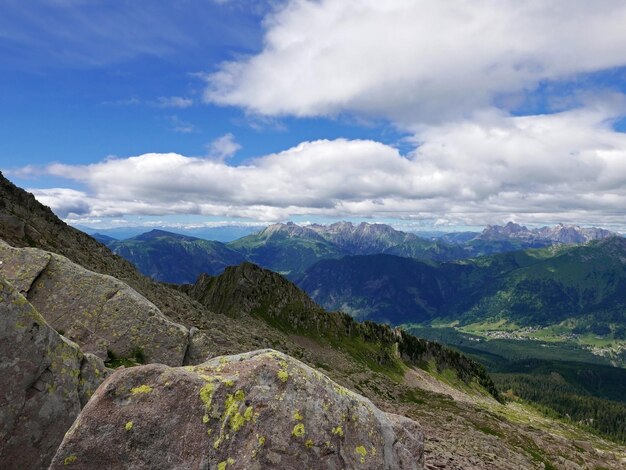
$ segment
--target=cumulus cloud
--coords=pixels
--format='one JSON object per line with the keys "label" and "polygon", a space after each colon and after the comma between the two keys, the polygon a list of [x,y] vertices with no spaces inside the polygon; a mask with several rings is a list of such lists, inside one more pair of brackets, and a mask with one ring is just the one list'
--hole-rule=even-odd
{"label": "cumulus cloud", "polygon": [[626,135],[612,130],[611,120],[616,111],[610,107],[597,106],[549,115],[512,117],[496,112],[488,112],[466,120],[426,127],[415,137],[416,149],[405,156],[393,147],[371,140],[322,140],[306,142],[282,152],[261,157],[241,165],[232,165],[223,160],[189,157],[176,154],[148,154],[127,158],[109,159],[100,163],[83,166],[56,164],[44,168],[48,174],[68,178],[84,185],[84,193],[58,189],[35,191],[35,195],[62,215],[71,213],[89,217],[136,215],[196,214],[224,217],[244,217],[259,220],[282,220],[303,215],[337,217],[379,217],[437,221],[450,220],[456,224],[475,225],[513,220],[529,223],[576,222],[623,225],[623,209],[626,205]]}
{"label": "cumulus cloud", "polygon": [[208,102],[242,107],[254,114],[270,116],[329,116],[345,113],[388,118],[403,126],[440,122],[450,118],[464,117],[475,110],[491,106],[499,96],[530,90],[539,83],[626,64],[626,3],[616,0],[589,2],[582,0],[529,1],[505,0],[484,0],[473,2],[454,0],[442,2],[426,0],[373,0],[319,1],[291,0],[283,3],[265,22],[266,29],[262,51],[256,55],[223,63],[215,73],[208,75],[205,98]]}
{"label": "cumulus cloud", "polygon": [[224,135],[213,140],[207,147],[209,157],[215,159],[224,160],[233,156],[237,151],[241,149],[241,145],[236,141],[234,136],[231,132]]}

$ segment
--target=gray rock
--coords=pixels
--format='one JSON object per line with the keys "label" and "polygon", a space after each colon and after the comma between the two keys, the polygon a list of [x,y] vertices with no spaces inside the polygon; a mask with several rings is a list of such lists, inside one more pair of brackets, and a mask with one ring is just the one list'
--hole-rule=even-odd
{"label": "gray rock", "polygon": [[188,349],[185,357],[184,364],[186,365],[203,363],[215,355],[214,351],[215,346],[211,338],[203,331],[195,327],[190,327],[189,332]]}
{"label": "gray rock", "polygon": [[110,276],[99,274],[85,269],[62,256],[33,248],[15,248],[0,242],[0,272],[21,291],[55,329],[77,343],[84,352],[89,352],[106,361],[109,351],[117,358],[141,357],[147,362],[158,362],[170,365],[181,365],[187,348],[188,332],[186,328],[166,318],[157,307],[124,283]]}
{"label": "gray rock", "polygon": [[239,355],[215,358],[201,365],[175,368],[155,364],[117,371],[98,389],[66,436],[52,462],[51,469],[71,468],[92,469],[108,468],[195,469],[257,469],[270,468],[293,469],[317,468],[332,469],[423,469],[423,436],[418,424],[411,420],[382,412],[367,399],[344,388],[317,371],[290,357],[272,350],[262,350]]}
{"label": "gray rock", "polygon": [[51,328],[33,306],[13,286],[0,276],[0,467],[4,469],[30,469],[47,468],[65,432],[69,428],[81,409],[81,397],[91,393],[106,376],[107,372],[101,360],[95,357],[85,357],[74,343],[64,338]]}

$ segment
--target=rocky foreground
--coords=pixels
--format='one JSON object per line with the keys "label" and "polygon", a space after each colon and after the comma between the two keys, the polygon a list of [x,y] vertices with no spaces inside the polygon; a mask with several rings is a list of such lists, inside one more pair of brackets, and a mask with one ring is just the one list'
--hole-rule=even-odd
{"label": "rocky foreground", "polygon": [[162,365],[150,365],[117,371],[97,391],[66,436],[52,463],[52,469],[72,467],[87,469],[114,468],[235,468],[258,469],[268,468],[381,469],[417,469],[423,467],[423,437],[419,425],[410,419],[380,411],[369,400],[348,390],[297,360],[273,350],[262,350],[239,355],[218,357],[198,366],[173,368]]}

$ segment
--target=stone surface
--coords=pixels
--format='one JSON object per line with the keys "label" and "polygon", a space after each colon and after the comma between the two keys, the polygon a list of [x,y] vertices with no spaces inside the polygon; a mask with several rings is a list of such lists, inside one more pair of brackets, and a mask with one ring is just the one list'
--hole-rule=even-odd
{"label": "stone surface", "polygon": [[215,358],[201,365],[175,368],[155,364],[117,371],[98,389],[66,436],[51,465],[51,469],[70,468],[92,469],[109,468],[167,468],[256,469],[271,468],[294,469],[320,468],[329,469],[423,469],[423,436],[419,425],[412,420],[380,411],[369,400],[346,389],[315,370],[290,357],[272,350],[262,350],[238,355]]}
{"label": "stone surface", "polygon": [[65,433],[79,413],[81,405],[105,377],[107,372],[101,360],[93,356],[89,357],[83,355],[76,344],[64,338],[51,328],[37,311],[10,283],[0,276],[0,467],[4,469],[35,469],[47,467]]}
{"label": "stone surface", "polygon": [[146,362],[158,362],[170,365],[182,365],[189,337],[187,329],[164,316],[157,307],[124,283],[110,276],[99,274],[85,269],[62,256],[33,248],[14,248],[0,241],[0,273],[18,288],[55,329],[77,343],[84,352],[93,353],[105,361],[109,353],[118,358],[140,357]]}
{"label": "stone surface", "polygon": [[214,349],[215,351],[215,344],[205,331],[200,330],[195,327],[191,327],[189,331],[189,342],[187,351],[184,362],[185,365],[192,364],[200,364],[215,356]]}

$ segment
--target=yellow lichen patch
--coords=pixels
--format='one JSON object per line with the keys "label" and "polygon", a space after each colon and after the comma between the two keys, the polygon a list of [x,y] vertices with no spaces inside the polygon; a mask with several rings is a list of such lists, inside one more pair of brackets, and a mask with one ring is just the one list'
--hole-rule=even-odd
{"label": "yellow lichen patch", "polygon": [[367,451],[365,447],[363,446],[358,446],[355,448],[355,452],[360,455],[360,461],[361,463],[365,463],[365,458],[367,455]]}
{"label": "yellow lichen patch", "polygon": [[296,410],[293,414],[293,419],[299,421],[303,419],[303,417],[299,410]]}
{"label": "yellow lichen patch", "polygon": [[233,458],[228,458],[228,459],[219,463],[217,468],[219,469],[217,470],[226,470],[227,466],[231,466],[234,465],[235,461]]}
{"label": "yellow lichen patch", "polygon": [[64,459],[64,465],[66,465],[66,466],[71,464],[77,460],[77,456],[73,454]]}
{"label": "yellow lichen patch", "polygon": [[305,443],[305,446],[308,448],[312,448],[314,444],[313,440],[312,439],[308,439]]}
{"label": "yellow lichen patch", "polygon": [[240,429],[243,425],[251,420],[253,416],[253,407],[249,405],[242,416],[238,411],[234,416],[231,421],[231,429],[236,432]]}
{"label": "yellow lichen patch", "polygon": [[353,395],[353,392],[352,392],[346,388],[340,385],[338,385],[334,387],[335,392],[343,396],[349,396]]}
{"label": "yellow lichen patch", "polygon": [[138,394],[150,393],[152,391],[152,387],[148,386],[150,385],[143,385],[130,389],[131,393],[135,395]]}
{"label": "yellow lichen patch", "polygon": [[126,431],[131,431],[129,430],[133,429],[133,421],[128,421],[125,425],[124,427]]}
{"label": "yellow lichen patch", "polygon": [[297,424],[296,424],[293,429],[291,434],[295,437],[300,437],[304,436],[305,432],[305,428],[303,424],[301,423]]}
{"label": "yellow lichen patch", "polygon": [[209,422],[210,418],[208,415],[209,414],[205,414],[202,419],[203,423],[206,424]]}
{"label": "yellow lichen patch", "polygon": [[206,409],[209,410],[211,407],[211,403],[214,391],[214,385],[209,382],[202,387],[199,392],[199,396],[201,400],[204,404]]}
{"label": "yellow lichen patch", "polygon": [[230,379],[226,379],[222,381],[223,384],[229,387],[233,387],[234,385],[234,381]]}
{"label": "yellow lichen patch", "polygon": [[280,369],[277,373],[277,377],[283,382],[287,382],[289,375],[287,371],[282,369]]}
{"label": "yellow lichen patch", "polygon": [[263,446],[264,445],[266,440],[265,436],[259,436],[257,433],[257,438],[259,446]]}
{"label": "yellow lichen patch", "polygon": [[332,434],[342,437],[344,436],[344,432],[341,426],[338,426],[332,429]]}
{"label": "yellow lichen patch", "polygon": [[375,447],[373,446],[372,445],[370,452],[373,456],[376,456],[377,455],[377,451]]}

